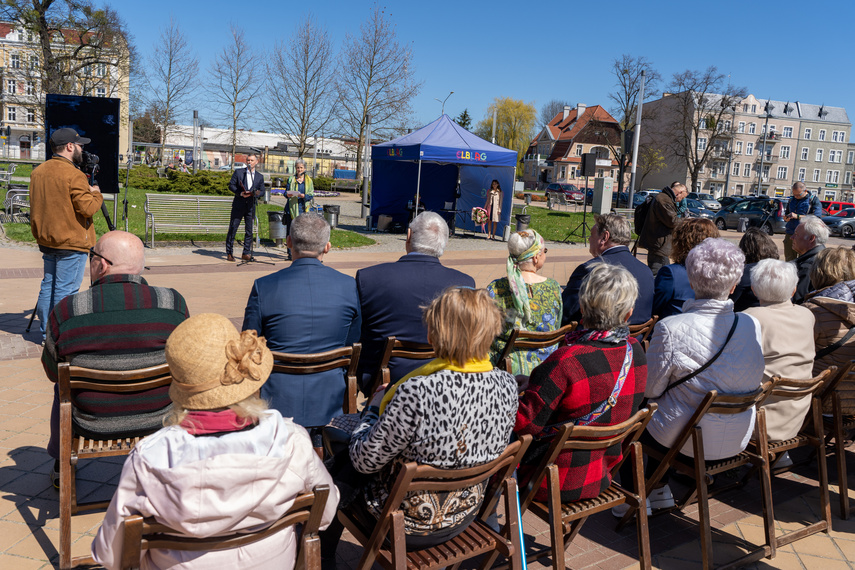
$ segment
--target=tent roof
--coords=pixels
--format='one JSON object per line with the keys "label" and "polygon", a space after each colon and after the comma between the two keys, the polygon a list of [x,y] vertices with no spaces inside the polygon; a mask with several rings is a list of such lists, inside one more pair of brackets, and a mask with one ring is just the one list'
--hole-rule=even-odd
{"label": "tent roof", "polygon": [[449,163],[472,164],[488,166],[517,166],[517,152],[489,143],[455,123],[448,115],[443,115],[433,122],[414,132],[372,147],[372,160],[414,161],[418,160]]}

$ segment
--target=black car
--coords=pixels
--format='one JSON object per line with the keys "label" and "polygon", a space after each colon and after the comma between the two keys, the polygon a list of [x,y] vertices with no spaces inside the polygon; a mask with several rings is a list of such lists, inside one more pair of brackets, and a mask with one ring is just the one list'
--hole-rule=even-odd
{"label": "black car", "polygon": [[760,227],[766,234],[784,233],[786,224],[784,220],[784,202],[780,199],[773,199],[753,198],[739,201],[721,209],[715,216],[714,221],[719,230],[737,229],[740,218],[747,218],[749,227]]}
{"label": "black car", "polygon": [[734,196],[726,196],[718,199],[718,201],[721,205],[722,209],[732,204],[746,199],[745,196],[736,195]]}

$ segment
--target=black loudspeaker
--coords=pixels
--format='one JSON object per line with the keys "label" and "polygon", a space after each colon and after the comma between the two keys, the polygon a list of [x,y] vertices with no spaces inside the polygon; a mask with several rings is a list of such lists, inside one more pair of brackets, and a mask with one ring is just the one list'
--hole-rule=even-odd
{"label": "black loudspeaker", "polygon": [[582,167],[581,172],[579,175],[583,177],[588,176],[592,177],[596,176],[596,163],[597,155],[594,153],[586,153],[582,155]]}
{"label": "black loudspeaker", "polygon": [[45,105],[46,158],[50,159],[52,155],[49,140],[52,133],[61,128],[73,128],[81,136],[91,139],[91,143],[84,145],[84,151],[99,156],[99,168],[96,179],[102,193],[119,193],[119,163],[120,100],[115,98],[93,97],[47,94]]}

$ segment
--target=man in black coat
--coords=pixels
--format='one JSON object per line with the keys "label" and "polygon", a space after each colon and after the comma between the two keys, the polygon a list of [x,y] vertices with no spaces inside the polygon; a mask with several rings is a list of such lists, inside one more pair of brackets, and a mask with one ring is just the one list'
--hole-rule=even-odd
{"label": "man in black coat", "polygon": [[235,194],[231,210],[230,225],[226,240],[226,247],[227,261],[235,261],[233,254],[233,243],[242,219],[245,223],[245,235],[242,254],[241,258],[246,261],[254,261],[251,255],[251,246],[253,238],[253,223],[255,212],[256,199],[264,194],[264,180],[262,175],[255,170],[258,162],[258,155],[249,153],[246,158],[246,168],[235,170],[229,183],[229,190]]}
{"label": "man in black coat", "polygon": [[678,205],[687,195],[687,188],[683,183],[675,182],[655,195],[648,211],[646,220],[639,233],[638,245],[648,250],[647,263],[655,277],[659,268],[670,263],[669,257],[671,250],[671,235],[680,217]]}
{"label": "man in black coat", "polygon": [[629,324],[642,324],[651,318],[654,295],[654,280],[652,272],[646,265],[635,258],[627,247],[631,239],[631,231],[628,221],[622,216],[615,214],[595,215],[595,223],[591,230],[589,241],[589,251],[594,258],[575,268],[562,294],[563,307],[562,326],[574,321],[579,322],[582,318],[579,302],[579,294],[582,282],[597,263],[607,263],[621,266],[628,270],[637,281],[639,292]]}

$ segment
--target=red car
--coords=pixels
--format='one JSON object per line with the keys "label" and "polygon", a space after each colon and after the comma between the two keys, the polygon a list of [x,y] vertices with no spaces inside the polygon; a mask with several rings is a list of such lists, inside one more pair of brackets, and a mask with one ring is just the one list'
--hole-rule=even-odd
{"label": "red car", "polygon": [[578,189],[575,185],[567,183],[552,183],[547,186],[545,193],[548,200],[550,194],[564,193],[566,199],[579,203],[580,203],[585,199],[584,192]]}

